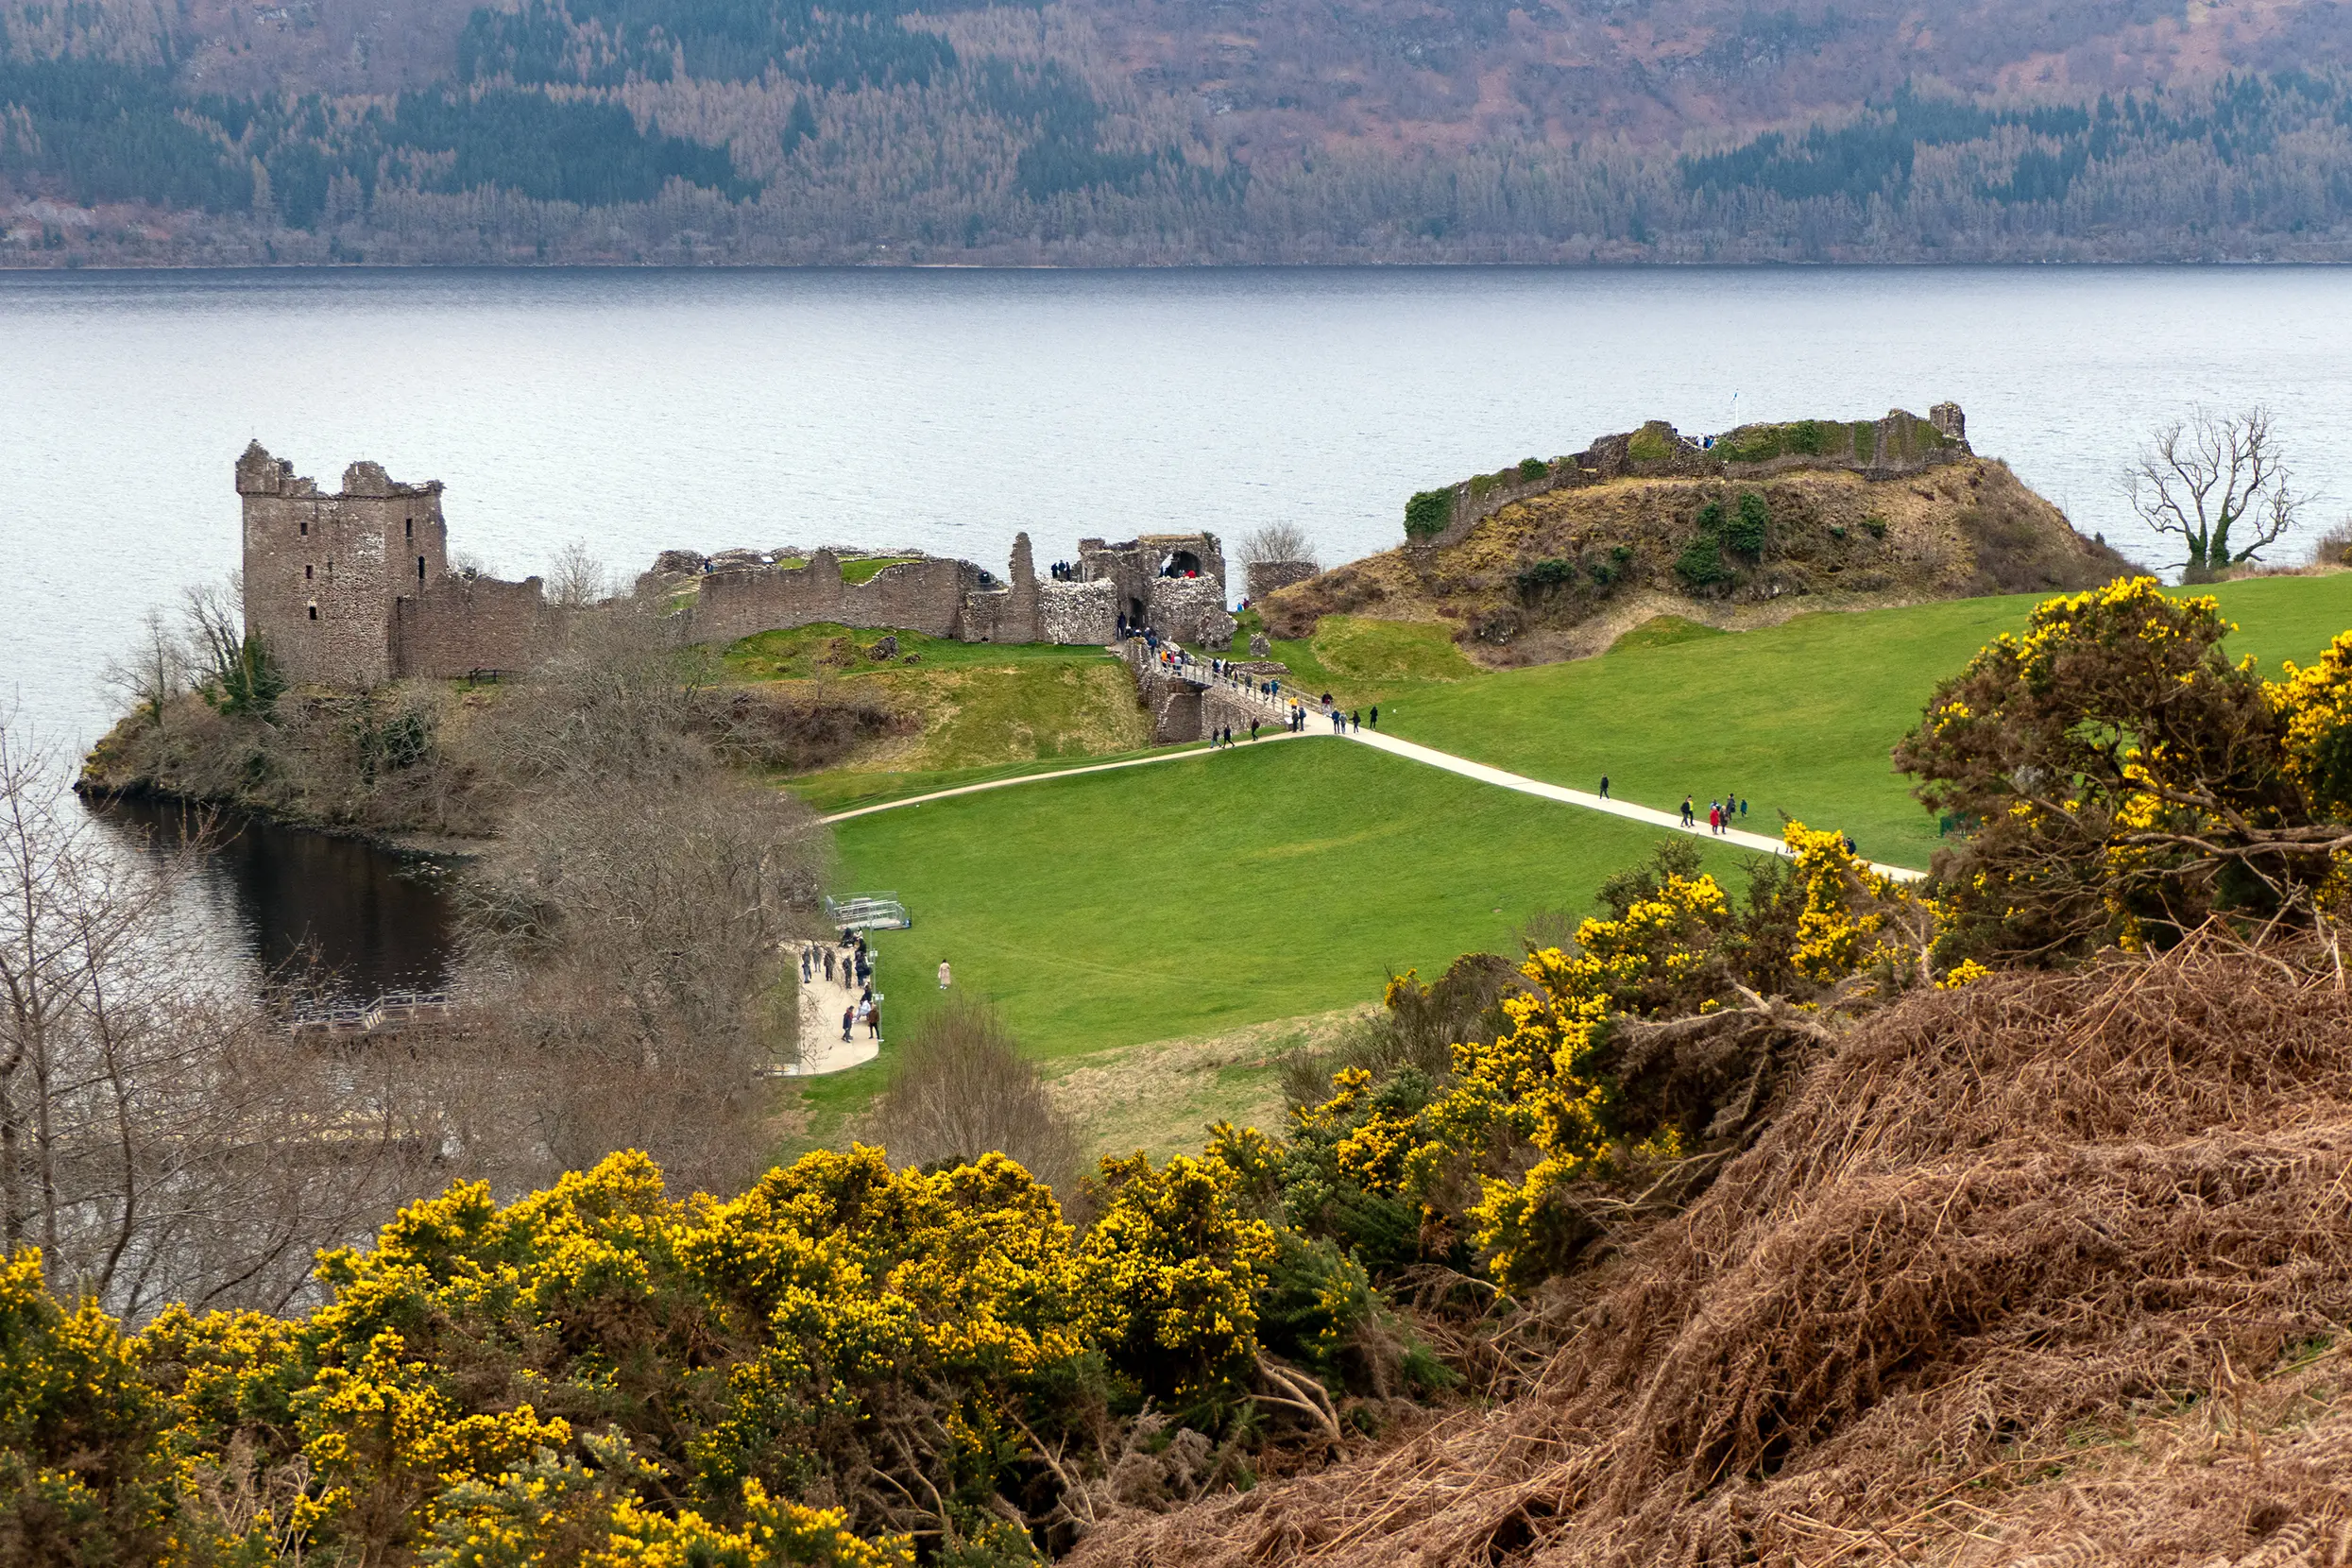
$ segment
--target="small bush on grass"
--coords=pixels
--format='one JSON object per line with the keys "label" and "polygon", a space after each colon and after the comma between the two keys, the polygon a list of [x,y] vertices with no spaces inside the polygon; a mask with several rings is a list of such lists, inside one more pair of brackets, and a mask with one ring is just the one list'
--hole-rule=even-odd
{"label": "small bush on grass", "polygon": [[1530,482],[1546,477],[1550,470],[1550,465],[1541,458],[1531,456],[1522,460],[1517,466],[1517,477],[1523,482]]}
{"label": "small bush on grass", "polygon": [[1035,1067],[1019,1054],[1016,1041],[997,1013],[984,1002],[958,996],[914,1025],[895,1075],[871,1115],[872,1133],[899,1162],[932,1168],[975,1161],[989,1151],[1001,1151],[1057,1191],[1073,1192],[1083,1167],[1083,1150],[1070,1122],[1052,1107]]}

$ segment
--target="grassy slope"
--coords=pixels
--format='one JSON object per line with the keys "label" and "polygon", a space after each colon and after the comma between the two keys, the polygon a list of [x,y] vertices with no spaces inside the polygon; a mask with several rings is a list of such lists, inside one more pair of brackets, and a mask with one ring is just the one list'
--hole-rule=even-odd
{"label": "grassy slope", "polygon": [[1149,743],[1150,723],[1134,703],[1133,682],[1122,661],[1099,648],[1016,644],[970,644],[899,631],[897,656],[879,660],[866,656],[884,633],[822,624],[758,635],[731,644],[723,657],[726,673],[745,682],[857,686],[923,721],[920,737],[890,741],[844,767],[791,780],[794,789],[821,810],[832,810],[988,778],[1070,765],[1069,759],[1133,752]]}
{"label": "grassy slope", "polygon": [[[1606,773],[1617,797],[1671,810],[1687,791],[1701,803],[1730,790],[1750,799],[1749,827],[1773,832],[1781,810],[1817,826],[1843,826],[1871,856],[1923,866],[1937,842],[1934,827],[1885,759],[1893,743],[1916,720],[1932,689],[1996,633],[2018,628],[2038,595],[1941,603],[1899,610],[1804,616],[1779,627],[1727,636],[1641,637],[1599,658],[1519,670],[1394,695],[1382,707],[1383,730],[1552,782],[1589,789]],[[2352,574],[2250,579],[2213,588],[2241,629],[2230,647],[2258,656],[2270,673],[2284,656],[2309,661],[2333,635],[2352,626]]]}
{"label": "grassy slope", "polygon": [[[1510,950],[1514,929],[1541,909],[1585,910],[1601,877],[1647,854],[1658,830],[1502,792],[1325,737],[960,798],[853,820],[838,827],[843,887],[897,891],[915,917],[912,930],[878,934],[888,1031],[896,1032],[936,1001],[935,966],[949,959],[960,985],[997,1001],[1031,1053],[1052,1060],[1300,1015],[1375,999],[1389,968],[1437,971],[1464,950]],[[822,1080],[810,1097],[821,1113],[855,1107],[875,1090],[889,1063]]]}

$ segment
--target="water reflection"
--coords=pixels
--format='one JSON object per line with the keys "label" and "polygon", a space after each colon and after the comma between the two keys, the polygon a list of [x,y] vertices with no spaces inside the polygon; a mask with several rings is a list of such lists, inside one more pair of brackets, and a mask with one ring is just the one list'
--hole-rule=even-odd
{"label": "water reflection", "polygon": [[[218,817],[227,841],[206,862],[193,894],[202,907],[187,912],[194,919],[241,930],[255,967],[248,980],[308,966],[311,984],[332,998],[363,1002],[391,991],[446,991],[452,979],[453,917],[446,882],[448,862],[433,858],[397,854],[356,840],[287,828],[251,818]],[[117,801],[93,810],[128,841],[164,846],[183,842],[201,817],[179,805],[154,801]]]}

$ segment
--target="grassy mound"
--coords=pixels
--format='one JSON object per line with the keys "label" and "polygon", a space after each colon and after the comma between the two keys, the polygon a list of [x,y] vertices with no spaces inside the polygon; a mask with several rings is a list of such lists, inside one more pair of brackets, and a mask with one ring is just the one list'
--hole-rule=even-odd
{"label": "grassy mound", "polygon": [[1444,1421],[1394,1446],[1313,1475],[1097,1532],[1071,1559],[1078,1564],[1233,1565],[1301,1559],[1349,1564],[1520,1561],[1631,1567],[1727,1562],[2014,1562],[2180,1563],[2336,1561],[2352,1406],[2331,1341],[2352,1307],[2352,1005],[2330,946],[2254,952],[2207,934],[2156,962],[2120,961],[2067,976],[2016,975],[1916,997],[1866,1023],[1815,1067],[1763,1137],[1686,1213],[1653,1229],[1556,1304],[1543,1326],[1559,1349],[1517,1384],[1514,1401]]}
{"label": "grassy mound", "polygon": [[1123,663],[1099,648],[959,642],[909,632],[890,633],[818,624],[759,634],[733,643],[724,654],[724,669],[737,679],[789,692],[859,692],[904,717],[906,733],[876,741],[840,763],[794,781],[799,793],[825,810],[975,779],[1012,766],[1136,750],[1150,742],[1150,721],[1134,701],[1133,681]]}
{"label": "grassy mound", "polygon": [[2094,586],[2128,569],[2113,550],[2076,535],[2061,514],[1997,462],[1972,459],[1898,478],[1875,480],[1846,470],[1797,469],[1756,480],[1646,476],[1545,492],[1508,505],[1474,525],[1459,542],[1432,550],[1402,548],[1349,564],[1268,596],[1260,605],[1278,633],[1296,638],[1331,613],[1440,622],[1483,663],[1510,667],[1598,652],[1625,628],[1664,612],[1731,625],[1767,624],[1807,607],[1831,609]]}

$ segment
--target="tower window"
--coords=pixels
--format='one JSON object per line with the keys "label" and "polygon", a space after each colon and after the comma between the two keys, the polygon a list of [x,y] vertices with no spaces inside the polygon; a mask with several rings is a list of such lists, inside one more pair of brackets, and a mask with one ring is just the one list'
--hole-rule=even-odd
{"label": "tower window", "polygon": [[312,565],[306,564],[304,569],[306,581],[312,580],[314,576],[314,569]]}
{"label": "tower window", "polygon": [[318,620],[318,610],[315,602],[308,605],[308,620],[315,621]]}
{"label": "tower window", "polygon": [[424,557],[418,556],[417,560],[417,568],[418,579],[421,585],[425,580],[426,574],[426,562]]}
{"label": "tower window", "polygon": [[307,537],[308,531],[308,526],[307,520],[303,520],[298,522],[298,529],[301,536]]}
{"label": "tower window", "polygon": [[414,536],[414,520],[411,518],[404,520],[404,532],[406,537],[413,539]]}

